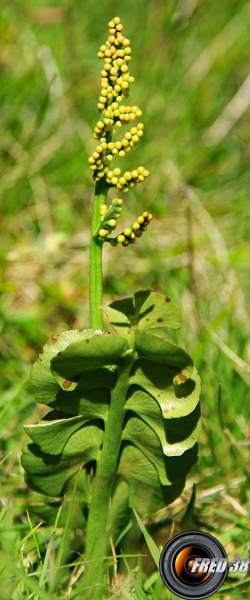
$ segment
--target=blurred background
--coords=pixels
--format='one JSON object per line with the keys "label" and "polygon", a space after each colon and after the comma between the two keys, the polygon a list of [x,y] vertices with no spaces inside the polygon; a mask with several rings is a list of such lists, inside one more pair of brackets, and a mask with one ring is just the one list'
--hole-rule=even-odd
{"label": "blurred background", "polygon": [[118,3],[112,0],[82,2],[78,0],[1,0],[0,43],[1,87],[0,141],[1,237],[1,390],[0,407],[2,440],[1,455],[6,501],[13,508],[14,519],[23,522],[25,509],[35,496],[25,485],[19,459],[23,436],[22,423],[37,421],[44,412],[31,398],[26,384],[35,355],[48,338],[66,329],[88,327],[88,249],[94,186],[87,159],[96,145],[91,133],[98,118],[97,99],[99,94],[101,62],[96,58],[99,47],[107,38],[107,22],[118,13],[124,26],[124,34],[131,40],[132,54],[130,70],[136,81],[130,88],[129,103],[143,110],[144,135],[134,152],[114,164],[125,170],[142,165],[151,171],[150,179],[125,195],[122,226],[131,224],[143,210],[150,210],[154,218],[147,233],[132,246],[112,248],[106,243],[104,253],[104,291],[106,300],[129,294],[142,287],[150,287],[171,297],[182,311],[183,325],[175,338],[194,358],[203,382],[201,402],[203,422],[198,465],[191,473],[184,493],[167,512],[173,520],[172,535],[178,529],[190,498],[193,483],[197,484],[193,515],[196,525],[215,532],[231,556],[247,555],[250,523],[249,466],[250,305],[249,290],[250,225],[249,220],[250,98],[249,46],[250,2],[236,0],[219,3],[214,0],[122,0]]}

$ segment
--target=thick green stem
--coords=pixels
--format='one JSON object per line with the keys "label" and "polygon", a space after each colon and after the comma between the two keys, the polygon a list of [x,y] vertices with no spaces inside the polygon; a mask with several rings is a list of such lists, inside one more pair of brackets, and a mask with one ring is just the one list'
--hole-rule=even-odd
{"label": "thick green stem", "polygon": [[103,314],[101,309],[99,308],[103,301],[102,263],[102,252],[103,240],[95,236],[97,230],[100,223],[100,207],[102,204],[106,204],[106,200],[108,189],[106,182],[102,180],[96,183],[95,193],[93,214],[91,231],[90,254],[90,267],[89,290],[90,320],[90,327],[96,329],[103,329]]}
{"label": "thick green stem", "polygon": [[[133,359],[133,350],[123,360],[118,369],[117,378],[117,383],[114,390],[111,392],[110,407],[108,419],[105,425],[104,440],[100,457],[98,461],[96,474],[93,482],[92,497],[87,523],[85,557],[87,562],[90,561],[88,575],[86,572],[85,583],[88,584],[99,583],[103,582],[103,573],[105,566],[103,559],[108,549],[110,531],[109,533],[107,529],[108,516],[111,496],[117,472],[117,468],[122,436],[122,431],[124,420],[125,411],[124,406],[129,385],[129,375]],[[96,587],[94,597],[98,597],[97,589]]]}

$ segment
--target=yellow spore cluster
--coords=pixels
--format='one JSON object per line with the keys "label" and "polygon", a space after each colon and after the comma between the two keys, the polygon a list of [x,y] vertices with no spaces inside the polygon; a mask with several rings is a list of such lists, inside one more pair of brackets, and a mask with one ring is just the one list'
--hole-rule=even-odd
{"label": "yellow spore cluster", "polygon": [[[124,246],[135,243],[136,239],[142,235],[144,231],[146,231],[149,224],[152,219],[152,214],[145,210],[130,227],[126,227],[123,231],[114,238],[109,238],[108,236],[112,230],[116,228],[117,222],[116,222],[119,217],[122,210],[123,201],[122,199],[114,198],[110,206],[105,205],[101,205],[100,210],[100,219],[102,224],[98,232],[98,236],[104,240],[102,241],[109,241],[113,247],[120,243]],[[112,214],[112,218],[108,217]]]}
{"label": "yellow spore cluster", "polygon": [[128,65],[131,59],[130,41],[123,34],[123,27],[118,16],[109,22],[109,37],[105,44],[101,45],[98,55],[99,59],[104,59],[104,66],[101,72],[101,90],[97,105],[101,114],[101,118],[96,125],[93,136],[99,142],[89,159],[90,168],[93,172],[95,182],[104,177],[110,187],[114,186],[117,191],[126,192],[149,176],[149,171],[142,166],[130,171],[122,173],[120,168],[110,169],[110,164],[116,155],[122,158],[135,147],[143,133],[144,124],[140,122],[129,129],[125,134],[123,139],[113,142],[112,139],[118,129],[134,120],[142,115],[142,111],[136,106],[131,107],[120,103],[128,97],[130,83],[134,82],[134,78],[130,75]]}

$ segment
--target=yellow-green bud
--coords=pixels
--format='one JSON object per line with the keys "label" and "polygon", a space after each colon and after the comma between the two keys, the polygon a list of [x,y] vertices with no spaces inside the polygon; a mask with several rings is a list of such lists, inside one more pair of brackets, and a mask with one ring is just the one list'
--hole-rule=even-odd
{"label": "yellow-green bud", "polygon": [[115,176],[119,176],[121,172],[121,169],[119,168],[115,168],[113,171],[113,175]]}
{"label": "yellow-green bud", "polygon": [[118,243],[123,243],[125,240],[125,236],[123,234],[119,234],[121,235],[118,235],[116,239]]}
{"label": "yellow-green bud", "polygon": [[140,228],[140,224],[138,222],[134,222],[132,226],[134,231],[138,231]]}
{"label": "yellow-green bud", "polygon": [[101,238],[105,238],[108,234],[107,230],[103,229],[100,229],[99,231],[99,235]]}
{"label": "yellow-green bud", "polygon": [[125,228],[123,232],[126,237],[130,237],[130,236],[132,232],[131,228]]}

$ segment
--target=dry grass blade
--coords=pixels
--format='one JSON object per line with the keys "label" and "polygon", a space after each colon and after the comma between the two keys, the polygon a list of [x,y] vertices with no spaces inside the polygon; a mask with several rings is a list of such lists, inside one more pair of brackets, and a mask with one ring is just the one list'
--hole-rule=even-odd
{"label": "dry grass blade", "polygon": [[250,105],[250,73],[248,75],[234,96],[219,116],[209,128],[204,132],[204,142],[212,144],[219,144],[241,117]]}

